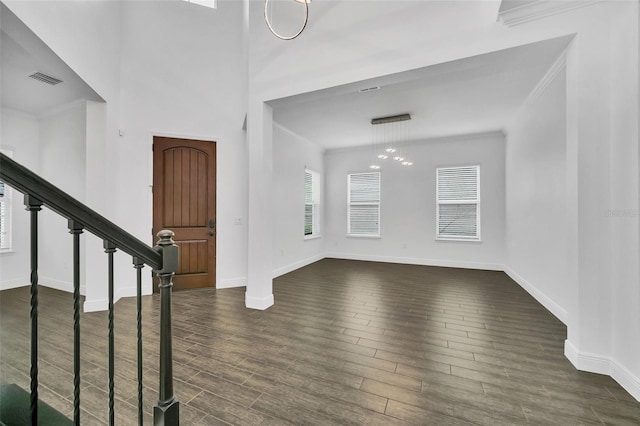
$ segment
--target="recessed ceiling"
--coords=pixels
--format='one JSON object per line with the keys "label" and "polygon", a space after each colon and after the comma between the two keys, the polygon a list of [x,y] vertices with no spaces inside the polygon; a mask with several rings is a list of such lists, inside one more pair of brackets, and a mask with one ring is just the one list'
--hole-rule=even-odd
{"label": "recessed ceiling", "polygon": [[[501,130],[507,127],[516,112],[548,70],[566,48],[571,38],[562,37],[396,74],[272,101],[275,122],[326,149],[332,149],[371,144],[371,118],[408,113],[412,116],[410,132],[412,141],[438,137]],[[379,86],[377,90],[362,90]]]}
{"label": "recessed ceiling", "polygon": [[[0,67],[1,107],[16,110],[35,116],[39,116],[59,106],[64,105],[79,99],[102,101],[103,99],[93,90],[62,60],[4,5],[0,3]],[[62,83],[51,85],[28,76],[37,72],[60,79]]]}

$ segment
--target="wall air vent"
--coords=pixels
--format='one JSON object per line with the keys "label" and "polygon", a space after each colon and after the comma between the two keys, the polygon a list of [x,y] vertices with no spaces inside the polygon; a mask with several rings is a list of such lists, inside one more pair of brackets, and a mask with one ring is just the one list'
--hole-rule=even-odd
{"label": "wall air vent", "polygon": [[30,74],[27,76],[38,81],[51,85],[56,85],[63,82],[63,81],[59,79],[49,75],[39,72],[34,72]]}

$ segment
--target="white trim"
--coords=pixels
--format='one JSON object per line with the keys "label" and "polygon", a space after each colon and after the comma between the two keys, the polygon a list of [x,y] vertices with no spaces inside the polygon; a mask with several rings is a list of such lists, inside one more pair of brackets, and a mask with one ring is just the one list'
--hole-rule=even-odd
{"label": "white trim", "polygon": [[382,239],[382,237],[380,234],[376,235],[364,234],[347,234],[346,233],[345,238],[352,238],[371,239]]}
{"label": "white trim", "polygon": [[83,312],[93,312],[104,311],[108,309],[108,299],[98,299],[96,300],[85,300],[83,307]]}
{"label": "white trim", "polygon": [[566,325],[568,322],[568,315],[566,310],[560,306],[530,283],[508,266],[504,266],[504,271],[510,278],[518,284],[548,310],[557,318]]}
{"label": "white trim", "polygon": [[605,0],[578,0],[568,1],[546,0],[539,0],[532,3],[528,3],[499,13],[498,20],[507,26],[511,27],[558,14],[599,3]]}
{"label": "white trim", "polygon": [[436,236],[435,241],[456,242],[476,242],[480,243],[483,241],[478,237],[461,237],[457,238],[453,237],[437,237]]}
{"label": "white trim", "polygon": [[0,290],[7,290],[21,287],[25,287],[30,285],[30,280],[28,276],[26,277],[3,281],[0,282]]}
{"label": "white trim", "polygon": [[[539,81],[518,109],[512,120],[514,123],[520,114],[536,102],[561,72],[566,69],[568,46],[554,62]],[[510,123],[507,127],[509,129],[514,124]]]}
{"label": "white trim", "polygon": [[322,254],[318,254],[282,267],[275,269],[272,274],[272,278],[276,278],[280,276],[321,260],[326,257]]}
{"label": "white trim", "polygon": [[432,266],[458,268],[498,271],[504,271],[504,265],[495,263],[472,262],[464,261],[438,259],[416,258],[398,257],[374,255],[366,255],[350,253],[337,253],[327,253],[324,257],[348,260],[371,261],[375,262],[396,263],[414,265]]}
{"label": "white trim", "polygon": [[640,401],[640,377],[635,375],[615,359],[605,356],[586,352],[582,352],[571,342],[567,339],[565,342],[565,355],[574,366],[578,370],[594,373],[602,374],[610,376],[637,400]]}
{"label": "white trim", "polygon": [[[467,141],[471,141],[487,139],[498,137],[505,138],[505,133],[503,129],[497,129],[484,132],[466,133],[456,135],[428,137],[422,139],[406,141],[394,142],[394,145],[398,148],[404,149],[415,146],[424,146],[425,143],[438,143],[450,141],[454,142]],[[344,152],[371,151],[371,145],[369,141],[367,145],[360,145],[337,148],[326,149],[326,154],[339,154]]]}
{"label": "white trim", "polygon": [[40,277],[38,280],[38,285],[66,292],[73,292],[73,283],[71,282],[63,281],[47,277]]}
{"label": "white trim", "polygon": [[[317,146],[317,143],[295,132],[281,124],[275,121],[273,121],[273,127],[276,127],[282,131],[286,133],[288,133],[296,138],[311,144]],[[323,153],[327,150],[323,147],[320,147],[320,152]],[[305,166],[305,168],[309,169],[309,167]],[[310,169],[315,171],[313,168]]]}
{"label": "white trim", "polygon": [[[108,309],[108,299],[99,299],[95,300],[85,300],[83,307],[83,312],[91,312],[104,311]],[[137,292],[136,287],[125,287],[117,290],[114,295],[114,299],[113,303],[116,304],[121,298],[132,297],[137,297]]]}
{"label": "white trim", "polygon": [[260,299],[256,298],[249,297],[245,291],[245,305],[247,308],[261,310],[265,310],[274,304],[274,297],[272,293],[268,296]]}
{"label": "white trim", "polygon": [[239,287],[246,287],[247,283],[247,277],[239,277],[237,278],[223,279],[216,282],[216,289],[236,288]]}

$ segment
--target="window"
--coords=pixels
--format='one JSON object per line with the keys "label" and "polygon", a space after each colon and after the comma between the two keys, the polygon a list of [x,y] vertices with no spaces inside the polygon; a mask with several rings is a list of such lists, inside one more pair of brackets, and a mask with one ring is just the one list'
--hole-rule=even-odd
{"label": "window", "polygon": [[373,172],[371,173],[357,173],[348,175],[348,228],[347,232],[349,236],[380,237],[380,172]]}
{"label": "window", "polygon": [[304,192],[305,202],[304,229],[304,233],[305,239],[308,239],[320,236],[320,175],[316,172],[305,168]]}
{"label": "window", "polygon": [[207,7],[216,9],[216,0],[184,0],[184,1],[192,3],[201,5]]}
{"label": "window", "polygon": [[436,180],[437,214],[436,225],[437,239],[456,240],[480,240],[480,166],[466,166],[458,167],[436,168]]}
{"label": "window", "polygon": [[[11,202],[12,194],[12,189],[3,182],[0,182],[0,252],[11,251],[12,246],[11,243],[12,232],[11,219],[11,212],[12,206]],[[11,158],[11,151],[1,150],[0,151]]]}

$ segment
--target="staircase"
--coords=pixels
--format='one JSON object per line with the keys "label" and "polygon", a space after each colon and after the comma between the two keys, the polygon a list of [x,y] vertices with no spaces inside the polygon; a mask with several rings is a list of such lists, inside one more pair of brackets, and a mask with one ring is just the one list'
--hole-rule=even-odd
{"label": "staircase", "polygon": [[[0,180],[24,195],[25,204],[30,216],[30,256],[31,260],[30,307],[30,388],[28,392],[15,385],[0,386],[0,425],[14,426],[29,425],[81,425],[80,334],[80,247],[82,235],[85,231],[103,239],[108,273],[108,384],[109,402],[108,425],[115,425],[114,401],[115,395],[114,368],[115,349],[114,328],[114,253],[119,250],[131,256],[137,280],[137,320],[138,424],[143,426],[142,309],[142,269],[146,266],[151,267],[158,279],[161,299],[160,324],[160,367],[159,399],[153,410],[153,424],[159,426],[179,426],[179,403],[173,391],[171,307],[172,278],[178,266],[178,248],[172,239],[173,232],[165,230],[158,232],[158,245],[151,247],[20,164],[0,152]],[[38,214],[44,206],[68,220],[68,228],[73,240],[73,259],[74,283],[73,300],[74,322],[73,326],[74,388],[73,419],[69,419],[38,399]]]}

